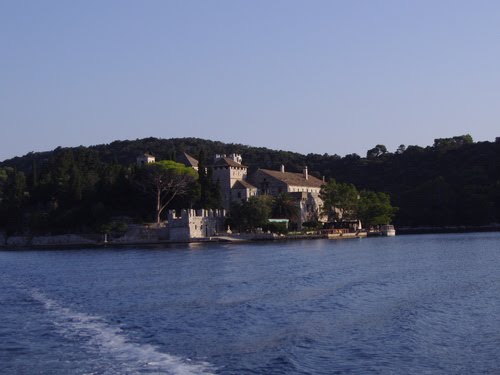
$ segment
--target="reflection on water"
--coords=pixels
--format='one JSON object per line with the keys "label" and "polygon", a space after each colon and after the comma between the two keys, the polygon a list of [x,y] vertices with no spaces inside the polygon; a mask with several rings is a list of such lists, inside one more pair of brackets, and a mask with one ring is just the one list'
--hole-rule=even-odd
{"label": "reflection on water", "polygon": [[373,373],[497,373],[500,367],[497,349],[500,339],[500,320],[499,233],[479,234],[406,236],[338,241],[321,240],[278,243],[234,244],[193,244],[163,249],[125,249],[50,251],[0,251],[0,373],[85,374],[157,373],[290,374]]}

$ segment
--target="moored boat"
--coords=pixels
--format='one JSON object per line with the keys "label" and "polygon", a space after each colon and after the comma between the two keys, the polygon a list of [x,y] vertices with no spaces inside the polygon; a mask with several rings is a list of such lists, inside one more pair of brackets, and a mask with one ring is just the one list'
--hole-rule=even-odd
{"label": "moored boat", "polygon": [[396,231],[393,225],[382,225],[380,231],[382,236],[394,236],[396,235]]}

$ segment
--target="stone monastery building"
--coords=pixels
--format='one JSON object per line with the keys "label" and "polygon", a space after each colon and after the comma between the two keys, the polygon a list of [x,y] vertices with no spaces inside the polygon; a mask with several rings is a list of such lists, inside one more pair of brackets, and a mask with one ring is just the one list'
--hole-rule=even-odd
{"label": "stone monastery building", "polygon": [[320,219],[320,209],[323,203],[319,195],[321,187],[325,182],[313,176],[309,175],[307,167],[304,168],[302,173],[296,173],[286,172],[283,164],[279,170],[258,169],[254,174],[248,177],[248,167],[242,164],[242,157],[238,154],[230,154],[229,156],[223,155],[215,155],[214,161],[212,165],[214,182],[219,181],[223,202],[223,206],[226,210],[230,209],[231,202],[243,202],[247,200],[252,196],[267,194],[273,196],[277,196],[282,193],[287,193],[295,198],[301,213],[300,223],[314,219]]}
{"label": "stone monastery building", "polygon": [[[319,195],[322,186],[326,182],[308,174],[308,167],[304,167],[303,173],[296,173],[286,172],[283,164],[279,170],[259,169],[252,175],[248,176],[248,167],[244,165],[240,154],[216,154],[211,166],[213,182],[219,182],[224,210],[229,210],[232,202],[243,203],[253,196],[264,195],[277,196],[283,193],[287,193],[294,198],[297,206],[300,210],[299,227],[306,221],[316,220],[325,221],[320,211],[323,203]],[[190,210],[182,213],[180,217],[175,217],[174,213],[170,212],[168,221],[172,232],[171,234],[175,239],[208,236],[214,235],[219,229],[221,217],[225,215],[224,211],[219,211],[208,214],[203,210],[199,212]],[[176,157],[178,162],[198,170],[199,165],[198,160],[185,152]],[[147,154],[137,157],[137,165],[143,165],[155,162],[154,156]]]}

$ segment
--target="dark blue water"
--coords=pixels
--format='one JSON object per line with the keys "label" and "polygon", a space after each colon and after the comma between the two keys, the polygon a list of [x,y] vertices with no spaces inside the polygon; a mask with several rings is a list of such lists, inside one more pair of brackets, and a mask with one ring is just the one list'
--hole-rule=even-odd
{"label": "dark blue water", "polygon": [[145,249],[46,251],[0,251],[0,374],[190,374],[216,373],[225,374],[329,374],[340,373],[423,374],[461,374],[500,373],[500,234],[430,235],[335,241],[322,240],[281,243],[188,246],[163,249]]}

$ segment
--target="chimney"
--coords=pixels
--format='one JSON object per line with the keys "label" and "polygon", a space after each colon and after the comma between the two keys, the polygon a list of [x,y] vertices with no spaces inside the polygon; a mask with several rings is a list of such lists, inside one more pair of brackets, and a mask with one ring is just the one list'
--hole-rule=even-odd
{"label": "chimney", "polygon": [[303,170],[303,174],[305,179],[308,180],[308,168],[306,165]]}
{"label": "chimney", "polygon": [[280,168],[281,173],[284,173],[285,171],[285,166],[282,164]]}
{"label": "chimney", "polygon": [[325,177],[326,176],[322,176],[322,180],[324,184],[326,182]]}

